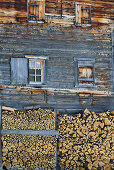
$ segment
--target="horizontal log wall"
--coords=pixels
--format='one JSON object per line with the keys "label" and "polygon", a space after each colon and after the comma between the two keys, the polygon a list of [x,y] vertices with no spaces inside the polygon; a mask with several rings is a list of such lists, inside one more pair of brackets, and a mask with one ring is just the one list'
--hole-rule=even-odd
{"label": "horizontal log wall", "polygon": [[[53,26],[53,30],[50,26],[44,27],[35,25],[19,24],[0,24],[0,46],[1,44],[0,51],[1,55],[0,60],[0,85],[11,85],[11,68],[10,61],[12,57],[25,57],[25,55],[42,56],[48,56],[49,58],[47,61],[46,70],[47,68],[46,77],[46,81],[45,88],[71,89],[75,89],[79,88],[80,90],[84,87],[75,85],[75,75],[76,60],[83,59],[90,59],[94,61],[94,72],[95,86],[90,88],[99,91],[111,91],[113,86],[112,79],[112,57],[111,36],[111,32],[87,30],[77,30],[70,28],[70,27],[66,29]],[[99,95],[95,96],[94,94],[91,99],[91,94],[89,94],[89,97],[74,93],[70,94],[70,93],[65,94],[59,93],[51,93],[47,92],[45,95],[45,90],[40,93],[23,90],[8,87],[7,90],[1,90],[6,88],[1,88],[0,93],[0,104],[20,108],[27,106],[32,106],[38,105],[51,107],[53,105],[54,108],[59,107],[68,107],[83,108],[87,107],[98,108],[108,109],[113,107],[113,97],[109,97],[103,96],[99,99]],[[90,89],[87,85],[88,94]]]}
{"label": "horizontal log wall", "polygon": [[[95,1],[91,0],[85,1],[87,0],[83,0],[80,2],[87,3],[91,3],[91,11],[92,27],[97,26],[101,28],[101,29],[105,29],[102,26],[106,25],[110,27],[112,26],[113,20],[113,11],[114,5],[112,1],[113,0],[107,1],[109,0],[102,0],[104,1],[99,0]],[[27,7],[27,0],[15,1],[17,0],[4,1],[6,0],[0,0],[0,22],[7,23],[11,22],[13,23],[23,21],[27,21],[27,14],[28,16]],[[45,12],[49,14],[61,14],[66,15],[75,16],[75,0],[62,0],[62,4],[61,4],[61,0],[45,0]],[[61,11],[61,7],[62,5],[62,13]],[[75,20],[71,23],[73,24]],[[48,21],[47,18],[46,21]]]}
{"label": "horizontal log wall", "polygon": [[[46,77],[46,83],[45,87],[56,88],[71,88],[69,89],[75,88],[75,80],[76,73],[75,72],[76,64],[76,60],[85,59],[89,59],[94,61],[94,74],[95,84],[94,88],[98,90],[112,90],[112,61],[111,32],[100,32],[89,30],[72,30],[72,28],[67,29],[54,27],[51,31],[50,26],[46,29],[42,27],[24,25],[22,24],[17,25],[15,24],[0,24],[0,28],[1,32],[0,37],[0,44],[1,46],[0,50],[1,54],[0,63],[0,85],[7,85],[11,84],[11,71],[10,61],[12,57],[24,57],[28,55],[39,56],[48,56],[49,58],[47,61],[46,70],[47,68]],[[76,86],[76,87],[80,88],[82,86]]]}
{"label": "horizontal log wall", "polygon": [[0,22],[9,23],[14,23],[20,21],[26,21],[27,19],[27,0],[19,0],[21,1],[13,0],[9,0],[11,1],[5,0],[0,0]]}
{"label": "horizontal log wall", "polygon": [[[1,88],[0,99],[0,104],[3,105],[8,106],[19,109],[28,108],[37,108],[39,107],[44,108],[57,109],[55,108],[74,109],[84,109],[88,107],[90,109],[99,111],[108,110],[113,110],[114,108],[114,96],[102,95],[101,95],[96,92],[97,94],[98,95],[94,94],[92,96],[92,92],[86,92],[88,91],[83,92],[83,96],[82,97],[82,92],[80,93],[78,92],[72,93],[72,94],[68,92],[66,94],[61,92],[62,93],[55,91],[57,92],[51,92],[47,91],[46,94],[46,100],[42,101],[42,102],[38,100],[40,93],[37,93],[38,90],[39,92],[43,89],[36,89],[35,91],[37,98],[34,98],[32,94],[31,96],[30,90],[32,92],[35,90],[28,88],[30,89],[23,88],[21,89],[13,87],[14,88],[9,87],[5,89]],[[89,94],[87,98],[85,94]]]}

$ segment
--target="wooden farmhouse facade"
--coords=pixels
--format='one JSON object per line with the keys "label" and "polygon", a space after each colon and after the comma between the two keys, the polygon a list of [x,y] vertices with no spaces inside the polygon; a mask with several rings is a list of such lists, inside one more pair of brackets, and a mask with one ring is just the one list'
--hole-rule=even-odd
{"label": "wooden farmhouse facade", "polygon": [[113,29],[113,14],[114,4],[112,0],[53,0],[0,0],[0,105],[5,106],[18,108],[35,107],[42,107],[71,109],[83,109],[87,108],[97,110],[114,110],[114,64],[113,47],[114,45],[113,40],[114,36]]}

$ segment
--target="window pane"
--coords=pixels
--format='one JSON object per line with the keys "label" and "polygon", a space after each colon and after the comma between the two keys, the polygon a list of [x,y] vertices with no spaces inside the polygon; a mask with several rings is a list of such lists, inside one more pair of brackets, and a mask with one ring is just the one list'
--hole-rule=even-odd
{"label": "window pane", "polygon": [[29,69],[29,74],[35,75],[35,69]]}
{"label": "window pane", "polygon": [[35,68],[35,66],[34,62],[29,62],[29,68]]}
{"label": "window pane", "polygon": [[35,76],[29,76],[29,81],[35,82]]}
{"label": "window pane", "polygon": [[37,75],[41,75],[41,69],[36,69],[36,73]]}
{"label": "window pane", "polygon": [[79,78],[92,78],[92,68],[90,67],[80,67],[78,68],[79,74]]}
{"label": "window pane", "polygon": [[36,80],[37,82],[41,82],[41,76],[36,76]]}
{"label": "window pane", "polygon": [[41,68],[41,63],[40,62],[36,62],[36,68]]}

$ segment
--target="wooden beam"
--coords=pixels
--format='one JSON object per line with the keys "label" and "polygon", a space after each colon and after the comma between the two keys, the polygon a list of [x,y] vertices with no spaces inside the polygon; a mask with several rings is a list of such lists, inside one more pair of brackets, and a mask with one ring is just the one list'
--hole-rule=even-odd
{"label": "wooden beam", "polygon": [[61,19],[62,17],[62,0],[61,1]]}
{"label": "wooden beam", "polygon": [[60,133],[56,130],[42,130],[38,131],[30,130],[2,130],[1,133],[2,135],[7,134],[7,135],[10,134],[10,135],[13,134],[17,134],[20,135],[18,134],[25,135],[54,135],[58,136],[59,134]]}
{"label": "wooden beam", "polygon": [[56,147],[56,151],[55,162],[55,169],[58,170],[58,154],[57,156],[58,146],[57,148],[58,144],[58,139],[57,141]]}
{"label": "wooden beam", "polygon": [[13,112],[17,109],[14,108],[3,106],[2,105],[2,110],[5,110]]}
{"label": "wooden beam", "polygon": [[54,110],[55,116],[55,130],[57,130],[57,110],[56,109]]}

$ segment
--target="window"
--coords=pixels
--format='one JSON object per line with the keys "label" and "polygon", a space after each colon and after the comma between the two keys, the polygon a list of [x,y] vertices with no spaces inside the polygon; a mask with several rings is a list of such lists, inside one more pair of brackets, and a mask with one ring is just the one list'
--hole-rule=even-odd
{"label": "window", "polygon": [[80,25],[78,26],[83,25],[90,25],[91,23],[91,4],[88,3],[84,3],[76,2],[76,10],[75,8],[76,12],[75,11],[76,19],[76,25]]}
{"label": "window", "polygon": [[34,86],[46,84],[47,79],[46,78],[46,72],[47,68],[46,70],[47,61],[48,57],[40,56],[35,56],[37,57],[31,56],[26,56],[22,58],[11,58],[11,84],[14,85],[36,85]]}
{"label": "window", "polygon": [[76,71],[77,69],[76,73],[77,77],[76,75],[77,79],[76,84],[80,86],[81,85],[94,85],[94,60],[79,60],[75,63],[77,63],[77,67]]}
{"label": "window", "polygon": [[45,7],[44,9],[45,4],[44,0],[28,0],[28,20],[31,21],[41,21],[42,20],[43,22],[44,16]]}
{"label": "window", "polygon": [[89,84],[93,83],[93,68],[90,66],[79,66],[78,69],[78,83],[81,84]]}
{"label": "window", "polygon": [[43,69],[44,61],[30,60],[29,58],[29,83],[32,84],[42,83],[43,81]]}

